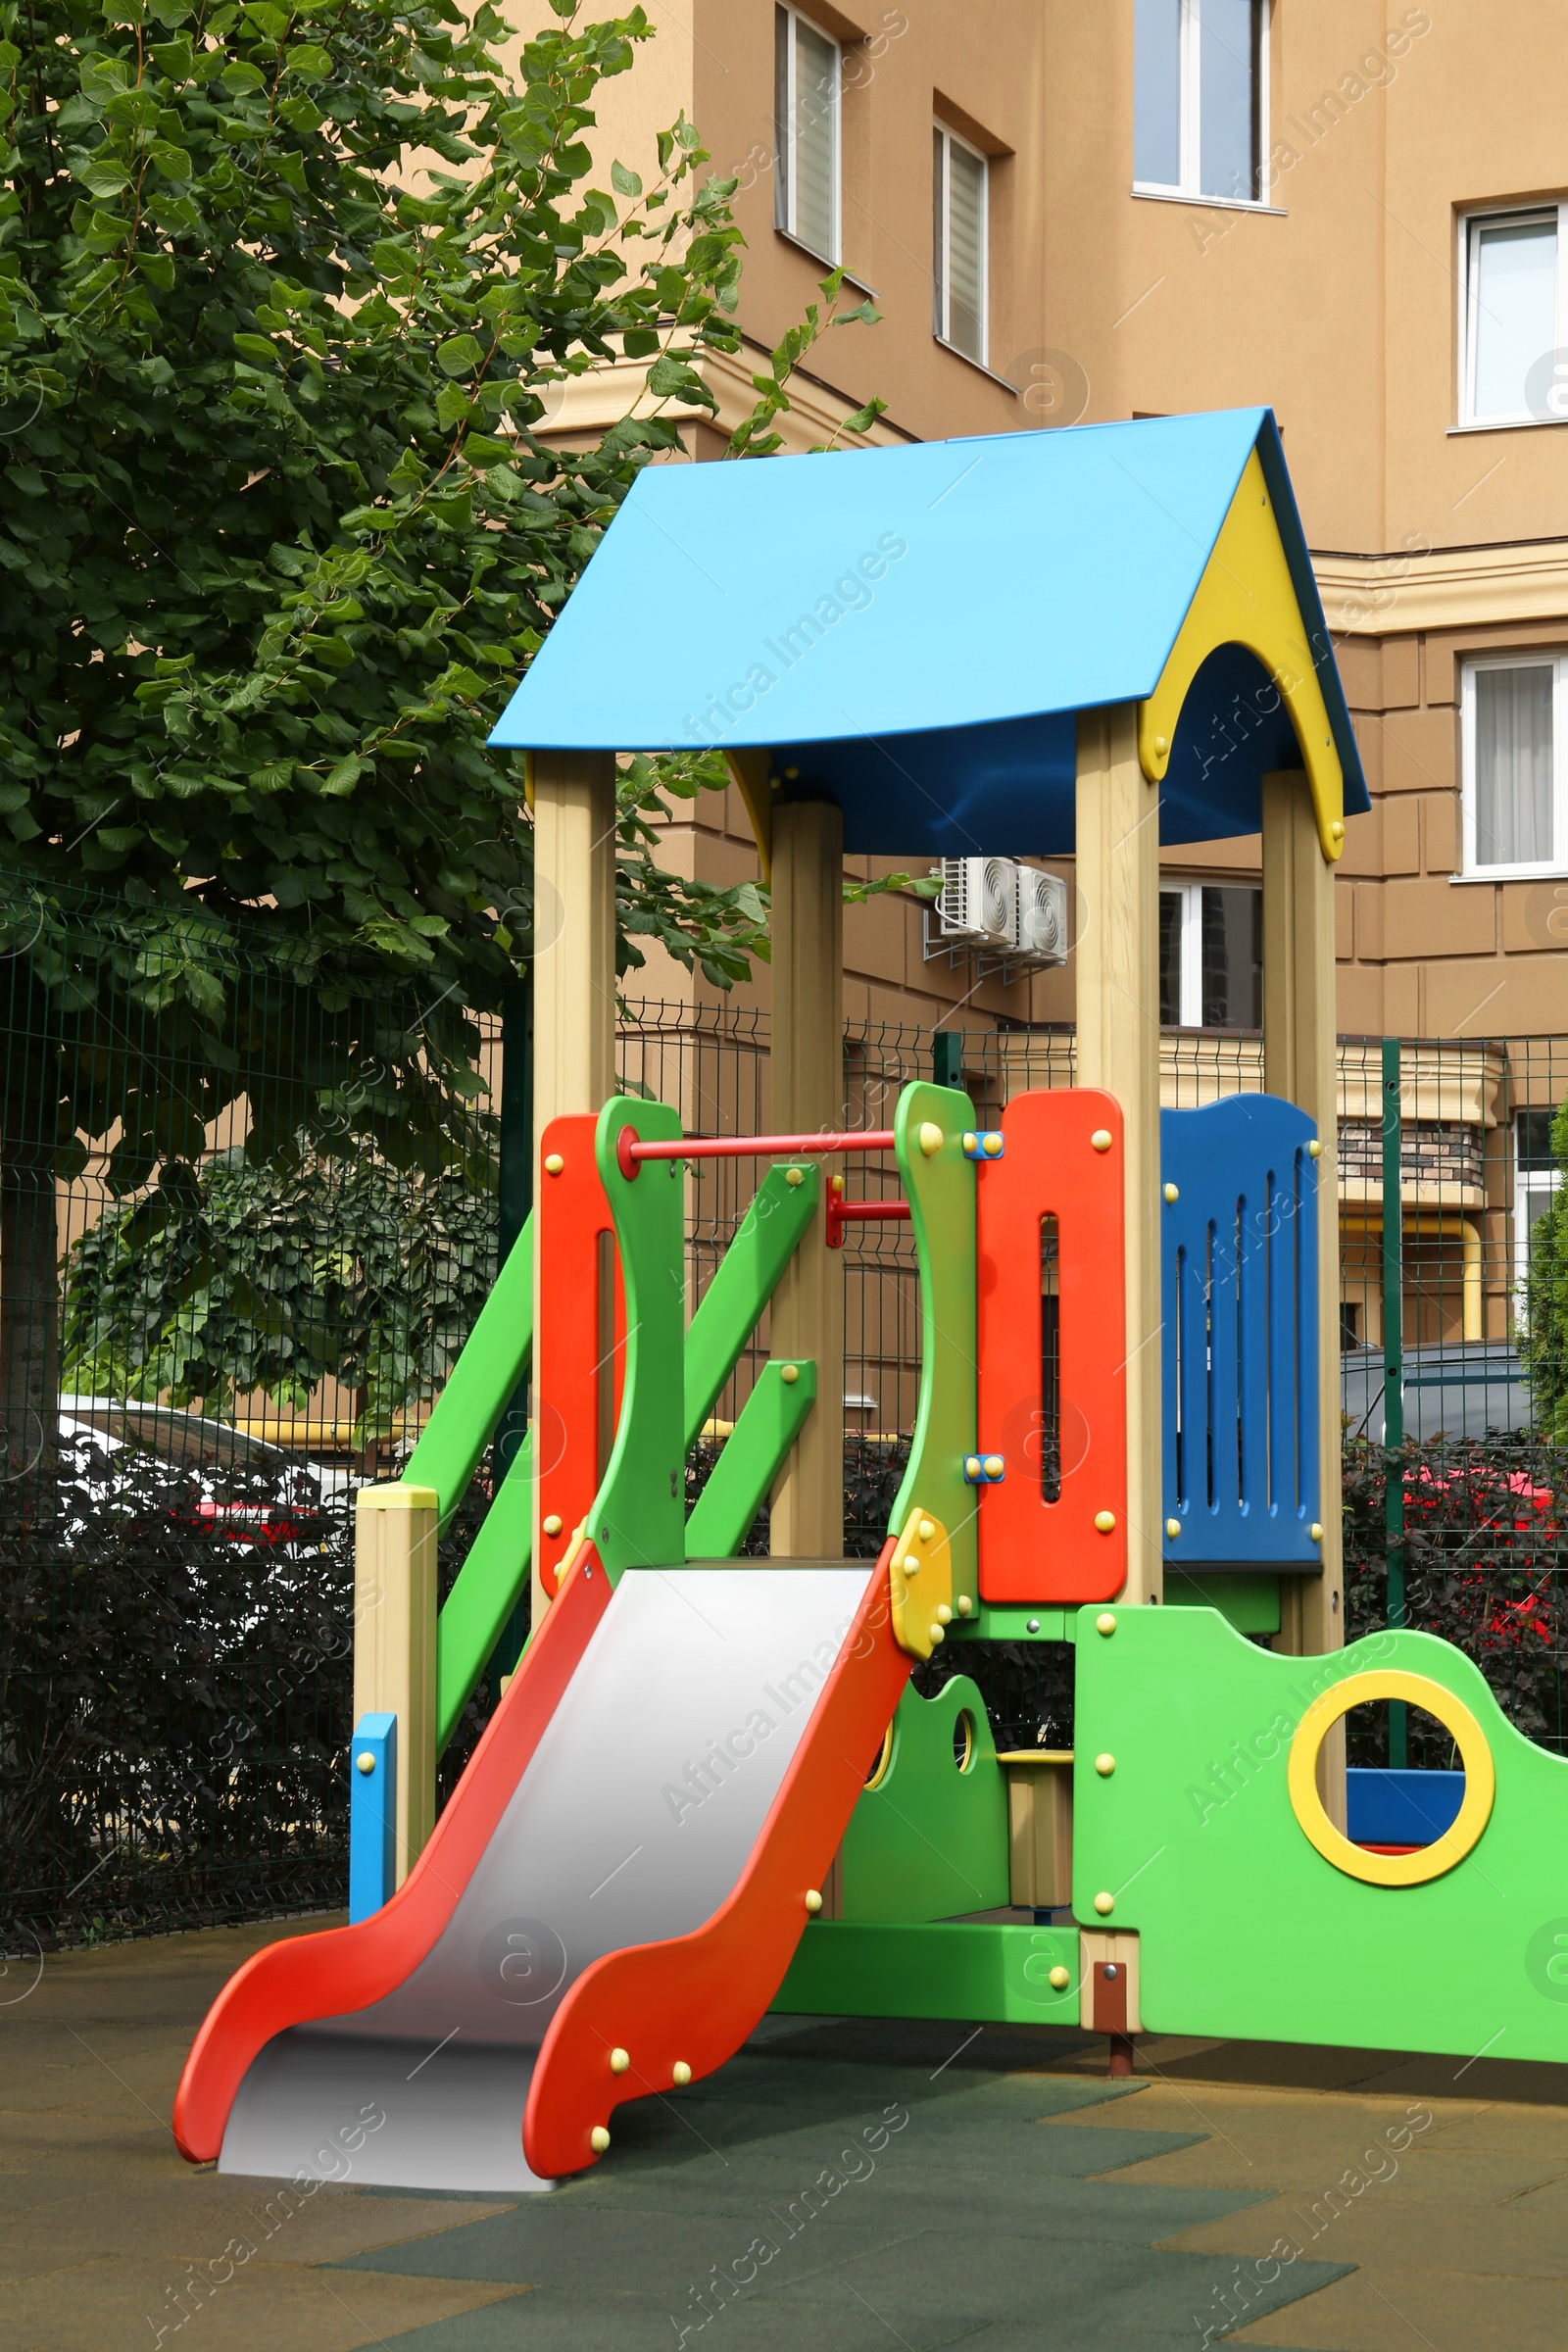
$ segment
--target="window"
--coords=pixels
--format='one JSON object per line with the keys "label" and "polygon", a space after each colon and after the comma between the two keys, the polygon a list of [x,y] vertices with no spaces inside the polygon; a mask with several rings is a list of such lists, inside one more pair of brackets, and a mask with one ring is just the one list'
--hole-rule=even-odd
{"label": "window", "polygon": [[1560,291],[1561,209],[1553,206],[1537,211],[1470,217],[1464,223],[1464,290],[1462,421],[1469,423],[1520,423],[1568,420],[1568,358],[1559,368],[1557,348],[1568,325],[1568,310]]}
{"label": "window", "polygon": [[942,125],[934,127],[933,188],[934,192],[934,331],[937,337],[982,366],[987,360],[988,170],[986,159]]}
{"label": "window", "polygon": [[1552,1111],[1544,1107],[1518,1112],[1515,1121],[1514,1237],[1516,1291],[1516,1322],[1523,1326],[1527,1311],[1529,1263],[1532,1246],[1539,1222],[1551,1203],[1560,1181],[1560,1170],[1551,1147]]}
{"label": "window", "polygon": [[1134,181],[1137,188],[1152,192],[1244,202],[1261,202],[1267,104],[1266,72],[1267,0],[1136,0],[1134,78]]}
{"label": "window", "polygon": [[1229,1029],[1260,1029],[1262,1021],[1262,937],[1261,891],[1255,886],[1195,884],[1161,888],[1159,907],[1160,1017],[1162,1025]]}
{"label": "window", "polygon": [[839,140],[841,55],[838,44],[794,10],[779,6],[775,12],[775,225],[831,266],[840,259]]}
{"label": "window", "polygon": [[1565,804],[1563,705],[1568,659],[1547,657],[1533,660],[1472,662],[1465,666],[1462,696],[1462,777],[1464,871],[1479,876],[1522,876],[1568,868],[1568,808]]}

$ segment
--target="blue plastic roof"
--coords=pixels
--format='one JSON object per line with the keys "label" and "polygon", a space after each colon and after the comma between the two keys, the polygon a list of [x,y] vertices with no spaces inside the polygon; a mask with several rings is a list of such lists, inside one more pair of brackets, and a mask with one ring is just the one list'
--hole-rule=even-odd
{"label": "blue plastic roof", "polygon": [[[759,462],[657,466],[642,472],[491,737],[501,747],[631,750],[764,747],[797,774],[786,794],[835,800],[845,808],[847,849],[890,854],[1063,853],[1073,848],[1075,712],[1147,697],[1158,680],[1252,448],[1258,447],[1345,771],[1348,813],[1370,806],[1272,414],[1258,409]],[[1284,707],[1265,716],[1251,700],[1265,673],[1242,648],[1224,648],[1203,666],[1187,700],[1161,795],[1161,839],[1176,843],[1256,831],[1261,774],[1301,762]]]}

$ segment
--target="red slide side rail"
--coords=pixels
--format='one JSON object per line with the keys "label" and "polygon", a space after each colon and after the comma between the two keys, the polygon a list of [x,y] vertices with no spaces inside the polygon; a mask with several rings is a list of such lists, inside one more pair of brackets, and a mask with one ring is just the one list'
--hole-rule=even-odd
{"label": "red slide side rail", "polygon": [[424,1849],[404,1884],[380,1911],[362,1923],[279,1942],[258,1953],[237,1972],[213,2004],[187,2058],[173,2106],[173,2132],[181,2152],[194,2163],[218,2158],[234,2099],[252,2062],[273,2036],[292,2026],[365,2009],[394,1990],[431,1951],[480,1859],[610,1601],[611,1585],[595,1554],[587,1550],[525,1650],[519,1667]]}
{"label": "red slide side rail", "polygon": [[[624,1377],[626,1324],[623,1282],[613,1236],[613,1217],[596,1166],[596,1115],[567,1113],[551,1121],[542,1136],[535,1191],[538,1260],[532,1415],[539,1577],[545,1593],[553,1601],[560,1567],[598,1492],[619,1417]],[[612,1269],[613,1302],[601,1296],[605,1274]]]}
{"label": "red slide side rail", "polygon": [[[584,1971],[550,2023],[536,2065],[525,2111],[523,2144],[527,2164],[540,2177],[569,2176],[598,2161],[589,2136],[622,2100],[669,2090],[679,2062],[694,2081],[718,2069],[753,2031],[775,1996],[807,1923],[806,1894],[822,1885],[913,1662],[894,1642],[889,1607],[890,1543],[886,1547],[754,1849],[730,1896],[705,1925],[686,1936],[607,1954]],[[629,2053],[626,2071],[612,2074],[610,2055],[618,2047]]]}

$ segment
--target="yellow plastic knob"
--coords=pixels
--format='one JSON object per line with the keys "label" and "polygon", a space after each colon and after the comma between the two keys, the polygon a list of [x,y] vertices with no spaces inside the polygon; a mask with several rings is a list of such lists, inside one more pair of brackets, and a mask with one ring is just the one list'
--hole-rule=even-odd
{"label": "yellow plastic knob", "polygon": [[1321,1523],[1312,1523],[1309,1530],[1310,1540],[1315,1544],[1322,1542],[1324,1531]]}
{"label": "yellow plastic knob", "polygon": [[1097,1631],[1102,1636],[1108,1637],[1115,1632],[1117,1621],[1113,1612],[1104,1611],[1098,1616],[1096,1622]]}
{"label": "yellow plastic knob", "polygon": [[559,1536],[563,1527],[563,1521],[559,1514],[551,1514],[546,1516],[542,1523],[543,1532],[546,1536],[553,1537]]}
{"label": "yellow plastic knob", "polygon": [[596,2154],[602,2154],[607,2151],[611,2143],[611,2136],[608,2129],[601,2125],[593,2128],[590,2133],[590,2146]]}
{"label": "yellow plastic knob", "polygon": [[952,1608],[948,1604],[944,1603],[938,1606],[937,1615],[939,1623],[944,1626],[951,1623],[953,1614]]}
{"label": "yellow plastic knob", "polygon": [[926,1121],[921,1124],[918,1130],[918,1143],[922,1154],[929,1157],[933,1155],[940,1150],[944,1140],[943,1133],[939,1125],[931,1121]]}
{"label": "yellow plastic knob", "polygon": [[956,1604],[958,1613],[961,1617],[966,1617],[971,1614],[973,1604],[969,1596],[965,1594],[958,1595]]}
{"label": "yellow plastic knob", "polygon": [[1050,1971],[1049,1982],[1053,1988],[1058,1991],[1065,1990],[1071,1983],[1070,1972],[1066,1967],[1058,1965]]}
{"label": "yellow plastic knob", "polygon": [[1095,1771],[1102,1778],[1109,1778],[1115,1772],[1115,1757],[1108,1752],[1102,1752],[1095,1758]]}
{"label": "yellow plastic knob", "polygon": [[546,1172],[552,1176],[558,1176],[564,1171],[564,1163],[563,1155],[559,1153],[552,1153],[547,1155],[544,1163]]}
{"label": "yellow plastic knob", "polygon": [[356,1760],[358,1769],[362,1775],[368,1775],[374,1772],[375,1766],[375,1757],[371,1751],[362,1751]]}
{"label": "yellow plastic knob", "polygon": [[820,1912],[822,1905],[822,1897],[819,1891],[815,1889],[809,1889],[807,1893],[805,1899],[805,1907],[808,1913],[814,1915]]}
{"label": "yellow plastic knob", "polygon": [[1165,1523],[1165,1532],[1167,1539],[1174,1541],[1179,1538],[1182,1531],[1182,1526],[1180,1520],[1174,1516],[1167,1519]]}
{"label": "yellow plastic knob", "polygon": [[918,1535],[921,1542],[928,1543],[932,1540],[936,1532],[934,1522],[927,1518],[922,1518],[918,1525]]}
{"label": "yellow plastic knob", "polygon": [[675,2061],[672,2071],[672,2081],[677,2087],[686,2087],[692,2080],[692,2069],[686,2061]]}
{"label": "yellow plastic knob", "polygon": [[1095,1527],[1099,1533],[1107,1534],[1114,1530],[1116,1523],[1115,1514],[1108,1510],[1101,1510],[1095,1516]]}
{"label": "yellow plastic knob", "polygon": [[799,1366],[793,1363],[789,1363],[782,1366],[780,1375],[782,1382],[786,1385],[795,1385],[800,1377]]}
{"label": "yellow plastic knob", "polygon": [[1095,1130],[1091,1137],[1092,1148],[1098,1152],[1103,1153],[1111,1149],[1113,1138],[1109,1130],[1102,1128]]}
{"label": "yellow plastic knob", "polygon": [[1002,1478],[1004,1471],[1004,1457],[999,1454],[993,1453],[984,1457],[983,1469],[987,1478],[994,1481]]}
{"label": "yellow plastic knob", "polygon": [[928,1630],[930,1642],[934,1646],[940,1645],[945,1639],[945,1630],[941,1623],[933,1621]]}
{"label": "yellow plastic knob", "polygon": [[786,1183],[792,1187],[799,1187],[804,1181],[804,1171],[798,1167],[790,1167],[786,1173]]}
{"label": "yellow plastic knob", "polygon": [[617,2076],[628,2071],[630,2062],[628,2053],[624,2048],[617,2047],[612,2050],[610,2061],[611,2071]]}
{"label": "yellow plastic knob", "polygon": [[1109,1891],[1100,1891],[1094,1898],[1094,1909],[1100,1916],[1108,1916],[1114,1909],[1114,1898]]}
{"label": "yellow plastic knob", "polygon": [[1179,1189],[1175,1183],[1167,1182],[1163,1188],[1163,1198],[1167,1203],[1174,1204],[1179,1199]]}

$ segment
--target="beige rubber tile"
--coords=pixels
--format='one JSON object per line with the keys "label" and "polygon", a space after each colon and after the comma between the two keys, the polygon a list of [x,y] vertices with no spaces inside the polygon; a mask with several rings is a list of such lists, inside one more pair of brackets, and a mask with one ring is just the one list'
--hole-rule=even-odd
{"label": "beige rubber tile", "polygon": [[507,2202],[362,2194],[349,2179],[306,2196],[284,2184],[219,2176],[214,2168],[186,2165],[174,2145],[169,2121],[174,2088],[194,2033],[220,1984],[262,1944],[327,1923],[316,1920],[158,1939],[52,1958],[19,2000],[15,1968],[0,1990],[0,2335],[7,2352],[98,2352],[117,2344],[194,2346],[220,2352],[345,2352],[517,2295],[518,2286],[320,2268],[458,2228],[506,2209]]}
{"label": "beige rubber tile", "polygon": [[[1303,2352],[1410,2352],[1424,2342],[1439,2352],[1563,2352],[1568,2327],[1568,2106],[1320,2087],[1301,2090],[1196,2078],[1200,2058],[1182,2076],[1155,2077],[1138,2097],[1092,2111],[1100,2129],[1204,2131],[1205,2140],[1148,2160],[1117,2177],[1190,2186],[1249,2188],[1268,2201],[1171,2240],[1176,2250],[1234,2255],[1233,2276],[1199,2322],[1238,2343],[1290,2345]],[[1267,2321],[1245,2324],[1250,2298],[1296,2258],[1354,2263],[1356,2272]],[[1303,2071],[1353,2080],[1347,2053],[1321,2053],[1343,2063]]]}

